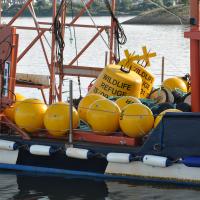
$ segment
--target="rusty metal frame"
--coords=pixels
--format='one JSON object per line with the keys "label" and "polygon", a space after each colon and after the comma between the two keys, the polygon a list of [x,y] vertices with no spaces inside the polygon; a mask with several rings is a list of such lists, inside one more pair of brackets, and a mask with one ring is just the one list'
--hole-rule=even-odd
{"label": "rusty metal frame", "polygon": [[106,29],[102,27],[92,38],[82,49],[77,55],[68,65],[68,66],[72,66],[78,59],[88,48],[99,36],[99,35]]}
{"label": "rusty metal frame", "polygon": [[[50,22],[34,21],[36,26],[25,26],[21,25],[19,26],[15,26],[14,23],[21,15],[27,8],[34,13],[34,9],[32,4],[34,0],[27,0],[22,7],[8,23],[7,26],[13,26],[17,29],[20,29],[33,31],[37,31],[37,35],[28,45],[17,58],[18,63],[31,49],[37,42],[40,42],[42,49],[46,62],[48,68],[50,73],[50,78],[49,101],[50,104],[56,101],[56,97],[60,102],[62,99],[62,85],[64,76],[68,76],[70,75],[75,76],[90,77],[94,77],[98,75],[102,69],[101,67],[86,67],[73,65],[100,35],[104,30],[109,30],[110,36],[109,46],[110,50],[110,63],[114,63],[115,47],[115,34],[114,30],[115,26],[114,20],[111,18],[111,25],[102,26],[96,25],[98,26],[83,24],[76,24],[77,20],[89,9],[94,2],[94,0],[90,0],[86,3],[86,7],[83,7],[79,12],[70,22],[66,23],[65,15],[67,10],[64,7],[62,10],[61,22],[63,30],[62,31],[64,36],[65,31],[65,27],[74,26],[74,27],[91,28],[93,29],[96,28],[98,29],[96,34],[92,37],[72,60],[66,65],[64,65],[63,70],[59,69],[58,64],[56,60],[55,51],[56,48],[54,31],[52,25],[54,22],[56,14],[56,8],[57,0],[52,0],[52,21]],[[45,48],[43,38],[46,31],[51,31],[52,36],[51,43],[51,54],[50,59]],[[59,75],[59,84],[60,85],[56,86],[55,79],[56,75]],[[112,4],[111,7],[115,13],[115,0],[111,0]],[[75,69],[82,69],[81,74],[79,71],[75,72]],[[44,25],[47,27],[40,27],[40,25]],[[42,93],[43,98],[45,93]],[[45,97],[43,101],[46,101]],[[31,87],[30,85],[26,87]],[[0,8],[1,10],[1,3]]]}
{"label": "rusty metal frame", "polygon": [[18,56],[17,61],[18,63],[26,54],[34,45],[35,43],[36,45],[36,43],[41,37],[44,33],[46,31],[41,31],[34,39],[25,49],[26,50],[22,50],[24,51]]}
{"label": "rusty metal frame", "polygon": [[190,31],[185,33],[185,37],[188,38],[190,38],[190,52],[191,78],[192,76],[191,84],[192,92],[191,96],[192,110],[194,112],[200,112],[200,66],[200,4],[199,0],[190,0],[190,16],[192,20],[190,20],[195,22],[192,24],[191,25]]}

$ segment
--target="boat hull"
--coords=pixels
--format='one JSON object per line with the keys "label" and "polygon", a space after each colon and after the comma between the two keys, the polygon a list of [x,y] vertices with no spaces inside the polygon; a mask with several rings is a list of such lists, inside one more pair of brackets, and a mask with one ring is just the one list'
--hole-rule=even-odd
{"label": "boat hull", "polygon": [[71,158],[64,157],[52,156],[44,157],[46,156],[39,156],[31,155],[28,151],[25,153],[20,151],[22,150],[10,151],[0,150],[0,169],[12,170],[23,171],[46,174],[51,175],[70,175],[108,179],[121,179],[126,180],[139,181],[159,183],[174,184],[183,185],[200,186],[200,168],[196,167],[188,167],[183,164],[174,164],[168,167],[159,167],[151,166],[147,165],[140,161],[135,161],[128,163],[115,163],[109,162],[102,158],[92,158],[87,160]]}
{"label": "boat hull", "polygon": [[[199,121],[200,119],[200,114],[188,113],[180,113],[172,114],[166,115],[156,129],[153,129],[146,140],[143,145],[139,146],[118,145],[81,141],[74,141],[73,146],[74,150],[73,154],[67,154],[67,150],[72,147],[64,140],[57,140],[45,138],[34,137],[30,140],[24,140],[17,136],[12,136],[5,133],[0,136],[0,140],[5,140],[14,142],[18,144],[18,148],[14,150],[4,150],[0,148],[0,168],[4,169],[8,169],[37,172],[52,174],[64,174],[79,175],[103,178],[116,179],[141,180],[154,182],[169,183],[174,183],[183,185],[200,185],[200,143],[198,131],[200,127]],[[31,146],[39,146],[45,147],[43,152],[31,152]],[[143,159],[149,155],[155,162],[145,163]],[[47,146],[56,150],[51,154],[50,150],[46,152]],[[4,142],[0,143],[4,146]],[[40,156],[40,153],[45,154]],[[109,157],[110,153],[113,156]]]}

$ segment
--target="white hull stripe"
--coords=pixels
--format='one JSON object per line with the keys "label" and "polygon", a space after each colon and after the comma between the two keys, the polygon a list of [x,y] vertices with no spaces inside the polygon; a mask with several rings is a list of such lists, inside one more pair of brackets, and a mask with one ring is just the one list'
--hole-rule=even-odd
{"label": "white hull stripe", "polygon": [[19,152],[18,150],[12,151],[4,150],[0,150],[0,163],[5,164],[16,164],[17,162],[17,160]]}
{"label": "white hull stripe", "polygon": [[105,174],[109,174],[127,176],[135,176],[140,177],[165,179],[180,180],[196,181],[200,182],[200,168],[194,167],[188,167],[183,164],[174,164],[171,166],[165,168],[150,166],[137,161],[138,162],[132,162],[127,164],[115,163],[108,163],[108,165],[106,169]]}

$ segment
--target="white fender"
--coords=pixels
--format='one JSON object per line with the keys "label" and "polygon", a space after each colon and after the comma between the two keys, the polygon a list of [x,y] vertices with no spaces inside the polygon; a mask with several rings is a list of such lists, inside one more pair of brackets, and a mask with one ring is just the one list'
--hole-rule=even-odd
{"label": "white fender", "polygon": [[15,146],[16,148],[16,142],[4,140],[0,140],[0,149],[3,150],[8,150],[12,151],[16,150]]}
{"label": "white fender", "polygon": [[143,158],[143,163],[147,165],[158,167],[167,167],[167,164],[168,158],[159,156],[149,155],[145,155]]}
{"label": "white fender", "polygon": [[76,148],[69,147],[68,149],[67,147],[66,154],[67,156],[72,158],[83,159],[88,159],[88,156],[89,150]]}
{"label": "white fender", "polygon": [[107,156],[107,160],[108,162],[117,163],[130,163],[130,160],[131,154],[123,153],[108,153]]}
{"label": "white fender", "polygon": [[50,152],[51,146],[37,145],[31,145],[30,148],[30,150],[29,150],[31,154],[36,155],[46,156],[50,156]]}

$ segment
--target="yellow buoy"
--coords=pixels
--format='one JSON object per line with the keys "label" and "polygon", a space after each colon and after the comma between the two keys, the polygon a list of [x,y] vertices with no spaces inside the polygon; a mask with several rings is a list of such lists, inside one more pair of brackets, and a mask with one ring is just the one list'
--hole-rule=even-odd
{"label": "yellow buoy", "polygon": [[158,124],[159,124],[162,119],[162,118],[165,114],[169,112],[169,113],[172,112],[183,112],[177,109],[168,109],[164,111],[159,114],[156,118],[154,124],[154,128],[156,128]]}
{"label": "yellow buoy", "polygon": [[150,109],[146,106],[142,104],[134,103],[136,104],[130,104],[125,107],[122,111],[120,119],[120,127],[121,129],[127,136],[132,137],[141,137],[145,135],[153,128],[154,120],[153,114]]}
{"label": "yellow buoy", "polygon": [[152,90],[155,80],[155,79],[154,75],[145,68],[138,64],[134,62],[133,61],[132,66],[131,70],[132,70],[138,74],[142,79],[142,86],[141,91],[140,98],[144,98],[148,97]]}
{"label": "yellow buoy", "polygon": [[164,80],[162,85],[166,88],[170,89],[172,91],[176,89],[178,89],[182,91],[183,92],[187,93],[187,86],[184,81],[180,78],[176,77],[171,77],[173,78],[169,78],[165,80]]}
{"label": "yellow buoy", "polygon": [[95,101],[100,99],[104,99],[106,98],[101,95],[97,94],[90,94],[88,95],[81,100],[78,106],[78,112],[80,119],[84,120],[82,121],[87,121],[86,116],[87,118],[87,112],[90,105]]}
{"label": "yellow buoy", "polygon": [[15,101],[20,103],[21,101],[25,100],[25,97],[19,93],[16,93],[15,96],[15,100],[14,98]]}
{"label": "yellow buoy", "polygon": [[18,104],[19,105],[24,99],[25,101],[25,97],[22,95],[18,93],[15,94],[14,103],[12,105],[4,110],[4,114],[13,122],[14,122],[14,118],[15,110]]}
{"label": "yellow buoy", "polygon": [[93,93],[97,93],[103,95],[104,97],[117,96],[134,96],[139,98],[140,96],[142,81],[141,77],[136,73],[133,71],[127,72],[124,70],[122,70],[121,66],[117,65],[107,65],[103,70],[89,92],[89,94]]}
{"label": "yellow buoy", "polygon": [[120,110],[118,106],[113,102],[107,99],[101,99],[103,100],[98,100],[91,104],[87,113],[87,121],[90,126],[91,126],[92,130],[98,132],[98,134],[105,135],[107,135],[118,130],[119,126],[119,122]]}
{"label": "yellow buoy", "polygon": [[42,128],[43,128],[43,118],[45,113],[47,109],[47,106],[41,101],[37,99],[27,99],[23,101],[16,107],[15,112],[15,121],[17,125],[21,128],[22,128],[31,133],[35,132]]}
{"label": "yellow buoy", "polygon": [[[70,124],[69,111],[70,113],[70,107],[68,103],[59,102],[59,103],[52,104],[47,110],[44,117],[44,123],[45,127],[51,135],[56,136],[62,136],[66,134],[69,130]],[[78,127],[79,123],[79,118],[78,113],[74,107],[73,109],[73,127],[74,129]]]}
{"label": "yellow buoy", "polygon": [[185,76],[179,77],[177,78],[181,78],[179,79],[183,80],[187,87],[187,91],[188,93],[191,92],[191,78],[190,74],[186,74]]}
{"label": "yellow buoy", "polygon": [[138,98],[130,96],[123,96],[125,97],[121,97],[114,102],[119,106],[119,107],[121,110],[126,106],[129,104],[136,103],[141,103],[141,102]]}

